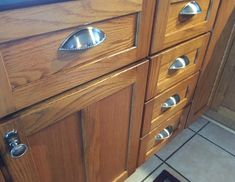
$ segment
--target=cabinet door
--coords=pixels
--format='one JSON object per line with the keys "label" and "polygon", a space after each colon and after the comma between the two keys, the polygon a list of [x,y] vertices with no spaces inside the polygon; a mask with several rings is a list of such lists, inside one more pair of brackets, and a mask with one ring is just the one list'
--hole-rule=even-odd
{"label": "cabinet door", "polygon": [[232,14],[235,4],[235,0],[222,0],[221,3],[217,18],[207,52],[204,59],[204,63],[201,72],[195,93],[187,125],[189,125],[205,112],[209,108],[210,104],[211,95],[215,89],[215,84],[220,73],[222,69],[221,65],[223,65],[225,60],[226,56],[224,56],[224,51],[228,50],[227,45],[228,41],[232,41],[232,37],[230,36],[234,22],[234,14]]}
{"label": "cabinet door", "polygon": [[30,182],[34,181],[51,182],[79,182],[88,181],[92,182],[99,181],[122,181],[135,170],[137,164],[137,160],[141,122],[147,76],[148,62],[144,62],[128,67],[69,91],[64,94],[37,105],[19,114],[13,119],[9,119],[3,122],[0,128],[1,137],[13,129],[18,131],[20,143],[28,145],[28,149],[26,153],[20,157],[12,158],[9,154],[9,149],[3,140],[0,141],[2,155],[14,181],[21,182]]}

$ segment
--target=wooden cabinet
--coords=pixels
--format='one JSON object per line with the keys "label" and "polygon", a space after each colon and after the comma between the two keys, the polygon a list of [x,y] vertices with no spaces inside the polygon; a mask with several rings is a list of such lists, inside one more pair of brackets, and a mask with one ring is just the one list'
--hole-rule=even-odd
{"label": "wooden cabinet", "polygon": [[[1,27],[0,34],[0,79],[1,87],[5,88],[0,90],[0,117],[2,117],[39,102],[94,79],[118,69],[129,64],[147,57],[150,45],[151,29],[154,7],[153,9],[154,0],[144,2],[141,0],[122,1],[118,0],[111,1],[105,0],[79,0],[22,9],[0,12],[0,24],[7,24]],[[103,41],[98,45],[91,48],[90,43],[85,42],[84,38],[79,39],[73,35],[86,29],[88,29],[87,35],[91,27],[95,28],[103,32]],[[79,51],[65,50],[60,49],[61,45],[66,40],[74,40],[72,47],[88,45],[89,46]],[[96,42],[97,37],[93,38]]]}
{"label": "wooden cabinet", "polygon": [[[212,29],[217,12],[219,6],[220,0],[198,0],[194,1],[184,0],[157,0],[156,11],[156,17],[154,22],[153,39],[151,49],[151,54],[174,45],[183,41],[185,41],[203,33],[210,31]],[[186,8],[187,10],[186,15],[181,12]],[[199,11],[196,11],[197,7],[195,6],[199,6]],[[193,11],[189,11],[190,7],[191,7]],[[188,4],[192,2],[194,4]]]}
{"label": "wooden cabinet", "polygon": [[218,12],[218,16],[216,20],[212,36],[204,59],[204,63],[202,69],[197,86],[194,97],[187,125],[191,124],[194,121],[206,111],[210,106],[211,93],[215,92],[214,86],[218,74],[221,70],[221,65],[223,65],[225,57],[223,52],[227,51],[227,42],[232,40],[230,35],[234,24],[234,13],[233,15],[235,4],[235,0],[222,0],[221,3],[220,8]]}
{"label": "wooden cabinet", "polygon": [[187,78],[194,73],[198,72],[200,70],[206,50],[210,34],[206,34],[191,40],[184,43],[176,46],[151,57],[148,83],[146,99],[148,100],[152,98],[165,90],[170,87]]}
{"label": "wooden cabinet", "polygon": [[28,151],[22,156],[18,158],[12,158],[2,139],[0,142],[1,153],[14,182],[30,182],[35,181],[50,182],[54,181],[61,182],[68,181],[72,182],[83,181],[122,181],[136,169],[137,163],[142,114],[146,83],[148,64],[148,60],[135,65],[128,67],[93,81],[34,106],[3,121],[0,127],[0,132],[1,136],[14,129],[18,131],[19,137],[22,143],[28,145]]}

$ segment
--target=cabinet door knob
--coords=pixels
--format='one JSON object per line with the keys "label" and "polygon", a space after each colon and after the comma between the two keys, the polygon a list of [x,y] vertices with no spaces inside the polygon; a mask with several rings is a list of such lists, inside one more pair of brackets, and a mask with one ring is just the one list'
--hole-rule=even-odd
{"label": "cabinet door knob", "polygon": [[171,137],[172,133],[173,135],[173,129],[174,131],[173,126],[169,126],[167,127],[163,130],[157,135],[155,136],[155,140],[158,141],[160,141],[168,138]]}
{"label": "cabinet door knob", "polygon": [[202,12],[202,10],[198,3],[196,1],[192,1],[188,3],[187,3],[184,8],[182,8],[181,12],[180,10],[180,15],[193,16],[197,14],[203,13]]}
{"label": "cabinet door knob", "polygon": [[172,96],[167,99],[162,105],[162,109],[165,110],[173,107],[177,105],[180,101],[180,96],[177,94],[176,94]]}
{"label": "cabinet door knob", "polygon": [[186,56],[182,56],[180,57],[175,59],[175,61],[170,65],[169,70],[176,70],[183,69],[188,66],[190,62],[188,57]]}
{"label": "cabinet door knob", "polygon": [[74,33],[73,33],[67,38],[64,41],[59,48],[60,51],[83,51],[89,49],[98,45],[102,43],[106,38],[106,37],[105,33],[101,30],[97,28],[93,27],[85,27],[81,28]]}
{"label": "cabinet door knob", "polygon": [[22,156],[26,153],[28,149],[27,145],[23,144],[22,145],[17,131],[16,130],[12,130],[12,131],[7,132],[4,137],[6,145],[7,145],[8,149],[9,152],[12,158],[18,158]]}

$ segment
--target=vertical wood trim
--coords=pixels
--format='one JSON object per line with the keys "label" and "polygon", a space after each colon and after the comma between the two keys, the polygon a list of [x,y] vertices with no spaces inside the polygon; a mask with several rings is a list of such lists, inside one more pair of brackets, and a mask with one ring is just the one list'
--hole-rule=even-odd
{"label": "vertical wood trim", "polygon": [[168,13],[170,5],[170,0],[157,0],[157,3],[155,11],[155,17],[153,29],[152,43],[151,48],[151,52],[152,54],[156,52],[162,48],[163,48],[164,44],[165,34],[167,25]]}
{"label": "vertical wood trim", "polygon": [[194,121],[206,111],[209,107],[210,106],[209,99],[212,92],[213,87],[216,75],[218,70],[221,63],[220,59],[221,55],[220,51],[221,52],[223,52],[224,47],[225,46],[220,43],[224,44],[227,37],[226,25],[231,15],[234,10],[235,2],[234,0],[221,0],[220,8],[219,8],[213,32],[206,55],[205,56],[204,61],[199,79],[194,96],[190,113],[189,117],[187,122],[191,123]]}
{"label": "vertical wood trim", "polygon": [[136,78],[136,83],[133,88],[133,98],[135,98],[135,100],[133,104],[132,102],[132,106],[134,106],[131,111],[131,123],[130,127],[131,131],[129,140],[131,141],[129,147],[127,163],[128,164],[128,174],[130,174],[134,172],[137,166],[138,157],[139,143],[140,133],[142,122],[142,117],[144,104],[144,100],[146,87],[147,78],[147,74],[149,63],[150,62],[146,61],[144,63],[136,68],[137,75]]}
{"label": "vertical wood trim", "polygon": [[1,84],[0,93],[0,116],[4,116],[8,114],[9,113],[14,112],[15,110],[13,99],[11,86],[8,79],[7,74],[1,53],[0,54],[0,86]]}

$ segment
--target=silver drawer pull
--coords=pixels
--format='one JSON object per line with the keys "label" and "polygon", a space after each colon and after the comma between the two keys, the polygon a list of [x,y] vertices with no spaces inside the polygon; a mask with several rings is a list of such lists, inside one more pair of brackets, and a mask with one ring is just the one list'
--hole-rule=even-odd
{"label": "silver drawer pull", "polygon": [[177,105],[180,101],[180,96],[177,94],[176,94],[172,96],[167,99],[162,105],[162,109],[165,110],[173,107]]}
{"label": "silver drawer pull", "polygon": [[202,13],[202,10],[198,3],[196,1],[192,1],[188,3],[187,3],[184,8],[180,11],[180,15],[185,15],[194,16],[194,15]]}
{"label": "silver drawer pull", "polygon": [[186,56],[181,56],[183,57],[176,58],[174,62],[173,62],[169,68],[169,70],[177,70],[182,69],[189,65],[190,62],[188,57]]}
{"label": "silver drawer pull", "polygon": [[101,30],[97,28],[93,27],[82,27],[84,28],[80,28],[79,30],[72,34],[63,42],[59,48],[60,51],[81,51],[89,49],[98,45],[102,43],[106,38],[106,37],[105,33]]}
{"label": "silver drawer pull", "polygon": [[173,130],[173,126],[169,126],[167,127],[163,130],[156,136],[155,135],[155,140],[158,141],[160,141],[168,138],[172,136],[174,128]]}
{"label": "silver drawer pull", "polygon": [[26,153],[28,149],[27,145],[23,144],[22,145],[17,131],[16,130],[12,130],[12,131],[6,133],[4,137],[6,145],[7,145],[9,152],[12,158],[18,158],[22,156]]}

